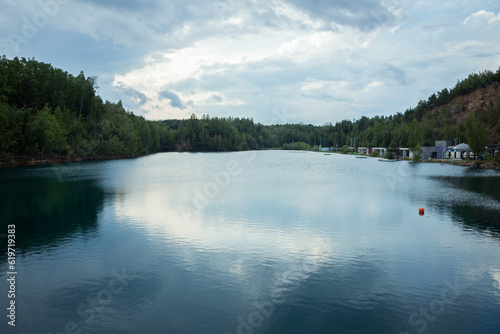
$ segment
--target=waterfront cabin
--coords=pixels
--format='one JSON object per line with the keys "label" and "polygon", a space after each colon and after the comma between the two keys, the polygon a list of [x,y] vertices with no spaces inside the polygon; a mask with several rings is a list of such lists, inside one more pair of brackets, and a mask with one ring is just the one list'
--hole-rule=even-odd
{"label": "waterfront cabin", "polygon": [[371,153],[371,149],[368,147],[358,147],[357,149],[357,153],[362,154],[369,154]]}
{"label": "waterfront cabin", "polygon": [[412,159],[413,157],[413,152],[408,148],[399,148],[399,156],[403,158],[407,158]]}
{"label": "waterfront cabin", "polygon": [[379,155],[384,155],[387,150],[387,148],[379,147],[374,147],[373,146],[372,151],[378,151]]}
{"label": "waterfront cabin", "polygon": [[458,159],[458,160],[462,160],[466,158],[471,157],[471,150],[469,146],[465,143],[461,143],[461,144],[449,148],[447,154],[446,152],[446,156],[450,155],[453,160]]}

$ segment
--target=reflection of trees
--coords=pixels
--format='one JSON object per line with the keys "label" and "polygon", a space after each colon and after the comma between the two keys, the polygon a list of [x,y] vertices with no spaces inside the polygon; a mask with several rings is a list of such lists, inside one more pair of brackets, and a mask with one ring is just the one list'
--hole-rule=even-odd
{"label": "reflection of trees", "polygon": [[480,177],[473,175],[463,177],[439,176],[430,176],[429,179],[436,180],[440,182],[444,182],[446,186],[460,190],[464,190],[477,193],[491,197],[496,200],[500,201],[500,177]]}
{"label": "reflection of trees", "polygon": [[481,177],[473,176],[469,177],[454,177],[445,178],[452,184],[457,188],[478,193],[489,196],[493,197],[495,200],[500,201],[500,177]]}
{"label": "reflection of trees", "polygon": [[2,177],[0,191],[0,197],[2,208],[0,212],[1,229],[6,231],[9,224],[16,224],[16,230],[17,248],[20,252],[53,246],[77,233],[85,235],[97,229],[97,216],[104,202],[104,193],[94,181],[82,181],[60,182],[54,178],[28,178],[9,180]]}
{"label": "reflection of trees", "polygon": [[482,232],[486,231],[492,233],[490,234],[500,240],[500,210],[493,210],[482,207],[467,205],[451,205],[450,210],[454,221],[462,223],[466,227]]}
{"label": "reflection of trees", "polygon": [[482,205],[474,205],[474,203],[455,203],[448,198],[444,198],[437,203],[439,206],[448,207],[454,220],[463,224],[467,227],[475,229],[475,230],[492,232],[496,237],[500,238],[500,178],[492,177],[482,177],[473,176],[469,177],[431,177],[442,181],[447,185],[460,191],[466,191],[479,194],[493,199],[499,203],[498,208],[496,209],[489,208]]}

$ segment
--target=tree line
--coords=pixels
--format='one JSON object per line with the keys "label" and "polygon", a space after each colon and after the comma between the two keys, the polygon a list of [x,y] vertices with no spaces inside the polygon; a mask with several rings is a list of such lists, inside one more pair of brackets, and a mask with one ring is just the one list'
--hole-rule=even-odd
{"label": "tree line", "polygon": [[121,101],[115,103],[104,101],[96,93],[98,88],[96,78],[85,76],[82,71],[76,76],[35,59],[15,58],[11,60],[3,56],[0,60],[0,160],[8,163],[12,158],[25,159],[59,156],[68,160],[131,157],[162,151],[229,151],[277,148],[292,149],[305,149],[317,146],[357,146],[406,147],[433,146],[435,140],[461,138],[465,140],[479,134],[493,144],[499,139],[500,100],[490,101],[486,109],[469,112],[468,123],[457,119],[454,114],[463,111],[459,105],[452,110],[447,104],[475,90],[497,84],[500,80],[500,72],[484,71],[457,82],[456,86],[431,95],[427,100],[421,100],[416,107],[390,116],[361,117],[357,120],[348,120],[316,126],[309,124],[286,124],[264,125],[249,118],[215,117],[204,115],[200,118],[193,114],[189,119],[177,120],[149,121],[124,109]]}
{"label": "tree line", "polygon": [[20,159],[41,158],[56,155],[72,160],[77,159],[90,159],[102,157],[132,157],[160,150],[158,126],[124,109],[121,103],[104,102],[96,93],[97,87],[95,77],[86,77],[83,72],[76,76],[35,59],[15,58],[10,60],[3,56],[0,60],[0,157],[6,163],[14,157]]}

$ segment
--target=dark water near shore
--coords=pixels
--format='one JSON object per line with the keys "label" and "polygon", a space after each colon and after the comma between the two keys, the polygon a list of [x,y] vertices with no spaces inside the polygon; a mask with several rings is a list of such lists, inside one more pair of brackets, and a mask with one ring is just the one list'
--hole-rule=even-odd
{"label": "dark water near shore", "polygon": [[[137,159],[0,169],[0,301],[3,311],[0,333],[313,333],[500,333],[500,173],[492,170],[481,170],[446,165],[403,162],[387,163],[372,159],[356,159],[352,156],[266,151],[252,152],[191,154],[185,153],[158,154]],[[8,224],[16,224],[16,328],[8,327],[7,229]],[[425,207],[425,216],[418,215],[418,207]]]}

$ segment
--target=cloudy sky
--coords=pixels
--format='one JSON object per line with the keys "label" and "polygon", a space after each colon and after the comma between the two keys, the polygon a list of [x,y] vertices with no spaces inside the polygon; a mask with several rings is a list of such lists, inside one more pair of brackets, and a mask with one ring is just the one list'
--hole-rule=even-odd
{"label": "cloudy sky", "polygon": [[442,88],[451,88],[468,74],[488,69],[495,71],[500,67],[500,2],[496,0],[407,1],[403,0],[240,0],[149,0],[0,0],[0,53],[9,57],[32,57],[77,75],[82,69],[87,76],[96,76],[102,98],[114,102],[121,100],[126,108],[149,119],[185,118],[194,113],[198,115],[248,117],[265,124],[302,122],[316,125],[364,116],[389,115],[401,112]]}

